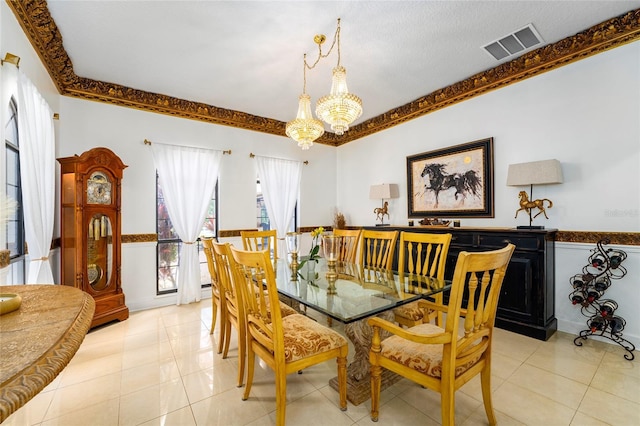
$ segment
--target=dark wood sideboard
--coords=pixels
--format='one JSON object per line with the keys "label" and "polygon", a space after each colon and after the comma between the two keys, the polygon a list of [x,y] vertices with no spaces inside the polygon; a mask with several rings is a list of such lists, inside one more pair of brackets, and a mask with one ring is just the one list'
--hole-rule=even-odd
{"label": "dark wood sideboard", "polygon": [[[498,305],[496,323],[497,327],[542,340],[547,340],[557,329],[557,320],[555,316],[555,249],[556,229],[541,229],[527,230],[511,228],[490,228],[418,226],[408,227],[387,226],[383,227],[363,227],[369,229],[432,233],[452,233],[452,238],[446,268],[445,277],[451,280],[459,252],[491,250],[504,247],[508,243],[514,243],[516,247],[505,276]],[[394,265],[397,261],[397,249]]]}

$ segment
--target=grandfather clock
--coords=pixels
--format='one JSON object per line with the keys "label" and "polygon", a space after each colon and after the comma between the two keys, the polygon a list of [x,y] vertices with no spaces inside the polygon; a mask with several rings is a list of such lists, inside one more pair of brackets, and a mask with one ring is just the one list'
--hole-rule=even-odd
{"label": "grandfather clock", "polygon": [[121,285],[121,180],[126,167],[118,156],[106,148],[94,148],[80,155],[57,159],[61,166],[61,270],[62,284],[78,288],[90,294],[95,300],[95,312],[91,328],[114,320],[126,320],[129,315]]}

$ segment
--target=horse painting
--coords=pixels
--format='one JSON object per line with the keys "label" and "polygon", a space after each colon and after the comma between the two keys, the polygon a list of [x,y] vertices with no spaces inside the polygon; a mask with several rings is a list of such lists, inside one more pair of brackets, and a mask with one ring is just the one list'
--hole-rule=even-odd
{"label": "horse painting", "polygon": [[445,164],[432,163],[430,164],[425,164],[424,168],[420,176],[425,179],[425,192],[429,190],[434,192],[435,200],[434,208],[438,207],[439,192],[455,189],[454,198],[456,201],[461,196],[463,203],[468,193],[479,198],[482,185],[481,180],[476,171],[471,169],[462,173],[457,173],[449,174],[445,172]]}

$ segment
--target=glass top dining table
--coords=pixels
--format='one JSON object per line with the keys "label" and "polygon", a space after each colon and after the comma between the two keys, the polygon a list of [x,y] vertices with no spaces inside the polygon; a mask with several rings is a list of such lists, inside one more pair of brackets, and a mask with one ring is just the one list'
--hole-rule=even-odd
{"label": "glass top dining table", "polygon": [[401,276],[395,271],[362,267],[361,265],[343,262],[336,262],[337,279],[335,283],[335,295],[329,290],[329,283],[327,279],[328,266],[325,259],[321,258],[315,267],[315,271],[310,272],[306,263],[296,274],[291,271],[290,264],[286,259],[278,259],[276,267],[276,282],[279,294],[287,297],[343,323],[348,324],[381,313],[410,302],[450,289],[452,283],[434,278],[408,274]]}
{"label": "glass top dining table", "polygon": [[[428,277],[412,275],[400,275],[396,272],[383,269],[365,268],[358,264],[336,262],[335,270],[336,274],[335,291],[330,291],[327,276],[329,269],[326,259],[321,258],[313,271],[309,271],[306,264],[295,273],[290,269],[290,262],[285,259],[279,259],[274,266],[276,277],[276,283],[280,297],[297,309],[296,303],[321,313],[344,324],[344,332],[353,344],[354,354],[347,368],[347,399],[356,406],[370,398],[369,363],[368,359],[371,342],[372,330],[366,321],[368,317],[377,316],[394,322],[393,308],[448,290],[451,286],[451,282]],[[383,369],[382,390],[394,383],[401,377]],[[337,378],[332,378],[329,383],[333,389],[338,390]],[[382,338],[389,336],[388,332],[382,331]]]}

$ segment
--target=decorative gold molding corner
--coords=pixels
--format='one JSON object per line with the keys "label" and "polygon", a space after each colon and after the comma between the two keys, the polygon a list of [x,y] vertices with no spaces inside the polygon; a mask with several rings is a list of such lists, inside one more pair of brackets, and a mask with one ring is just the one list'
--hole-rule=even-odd
{"label": "decorative gold molding corner", "polygon": [[[421,97],[405,105],[395,108],[352,127],[348,132],[341,136],[327,132],[315,142],[336,147],[395,126],[446,107],[560,67],[599,53],[640,39],[640,8],[594,26],[575,35],[532,51],[518,58]],[[64,48],[62,37],[43,0],[6,0],[44,64],[60,93],[64,95],[201,121],[271,134],[285,137],[285,123],[280,121],[214,106],[135,89],[116,84],[79,77],[74,73],[73,65]]]}

